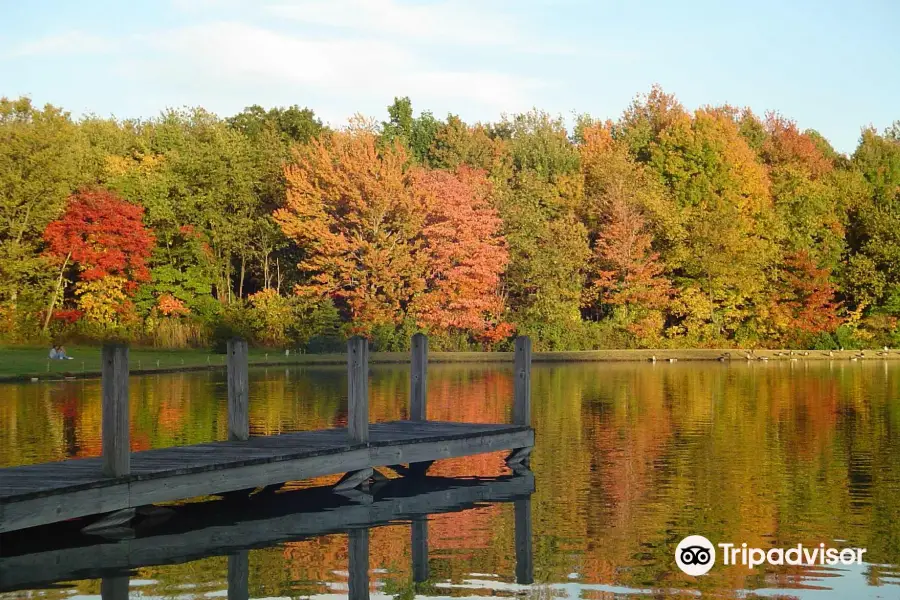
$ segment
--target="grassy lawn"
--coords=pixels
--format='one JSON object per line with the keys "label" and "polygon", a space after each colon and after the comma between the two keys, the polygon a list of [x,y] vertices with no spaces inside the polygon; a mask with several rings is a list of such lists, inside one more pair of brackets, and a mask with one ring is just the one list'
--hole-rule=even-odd
{"label": "grassy lawn", "polygon": [[[0,379],[20,378],[73,376],[99,374],[101,351],[99,347],[66,346],[66,352],[73,360],[48,360],[49,348],[11,347],[0,347]],[[175,370],[185,368],[202,368],[208,366],[223,366],[225,362],[225,355],[212,353],[206,350],[160,350],[131,348],[130,353],[130,367],[132,371]],[[298,362],[298,356],[285,357],[283,351],[250,350],[250,363],[291,364]]]}

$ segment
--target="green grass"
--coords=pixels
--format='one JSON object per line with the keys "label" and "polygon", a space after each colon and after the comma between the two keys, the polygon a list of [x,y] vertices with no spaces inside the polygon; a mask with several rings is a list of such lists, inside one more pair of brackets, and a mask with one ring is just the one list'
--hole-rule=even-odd
{"label": "green grass", "polygon": [[[76,346],[66,346],[67,355],[73,356],[73,360],[48,360],[49,348],[7,347],[0,347],[0,379],[25,379],[33,377],[48,378],[58,378],[62,376],[84,376],[100,374],[100,347]],[[225,366],[225,354],[216,354],[206,350],[160,350],[131,348],[130,353],[130,367],[132,371],[166,371],[214,366]],[[270,351],[253,349],[250,353],[250,362],[262,364],[292,364],[298,362],[296,356],[285,357],[283,351],[274,350]]]}

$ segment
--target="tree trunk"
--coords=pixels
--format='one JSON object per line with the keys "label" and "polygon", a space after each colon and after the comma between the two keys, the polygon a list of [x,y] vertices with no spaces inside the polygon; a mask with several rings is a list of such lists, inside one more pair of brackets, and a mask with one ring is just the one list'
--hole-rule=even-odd
{"label": "tree trunk", "polygon": [[245,271],[246,257],[242,253],[241,258],[240,279],[239,283],[238,296],[239,299],[243,298],[243,290],[245,275]]}
{"label": "tree trunk", "polygon": [[41,332],[46,332],[49,325],[49,322],[52,316],[52,312],[58,298],[62,284],[64,275],[64,271],[68,263],[71,256],[71,251],[67,255],[61,268],[56,287],[53,295],[49,304]]}
{"label": "tree trunk", "polygon": [[280,296],[280,292],[282,283],[282,278],[280,268],[280,258],[276,258],[277,283],[277,291]]}

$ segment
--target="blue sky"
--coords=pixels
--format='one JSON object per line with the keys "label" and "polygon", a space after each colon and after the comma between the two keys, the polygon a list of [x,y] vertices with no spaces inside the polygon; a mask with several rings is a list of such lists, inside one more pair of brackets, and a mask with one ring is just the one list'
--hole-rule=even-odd
{"label": "blue sky", "polygon": [[152,117],[168,106],[201,105],[225,117],[251,104],[308,106],[332,125],[341,125],[354,113],[381,118],[394,96],[410,95],[416,110],[429,109],[441,117],[452,111],[469,121],[498,119],[500,115],[537,107],[568,118],[575,112],[616,119],[635,95],[658,83],[692,109],[705,104],[748,106],[759,114],[773,109],[823,133],[840,151],[853,152],[862,126],[873,125],[881,130],[900,117],[900,1],[873,1],[685,2],[646,0],[627,2],[592,0],[83,0],[0,0],[0,96],[28,95],[38,103],[52,102],[78,115],[89,112],[120,117]]}

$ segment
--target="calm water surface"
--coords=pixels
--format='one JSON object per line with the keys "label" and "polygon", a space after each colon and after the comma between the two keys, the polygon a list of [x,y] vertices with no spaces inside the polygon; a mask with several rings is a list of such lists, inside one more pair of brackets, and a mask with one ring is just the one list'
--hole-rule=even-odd
{"label": "calm water surface", "polygon": [[[900,364],[838,362],[748,364],[638,364],[534,365],[533,414],[538,440],[531,459],[537,487],[532,499],[535,584],[516,585],[512,504],[488,504],[463,512],[429,517],[430,580],[427,584],[412,585],[409,524],[401,522],[370,530],[371,598],[535,596],[600,599],[714,596],[798,598],[900,598]],[[100,454],[99,380],[0,385],[0,467]],[[132,443],[135,450],[220,440],[227,436],[224,373],[198,372],[134,377],[131,382]],[[346,417],[344,369],[334,367],[251,370],[251,434],[259,435],[344,425]],[[250,551],[250,597],[328,598],[347,594],[347,535],[332,535]],[[820,544],[867,548],[867,565],[848,567],[715,567],[707,576],[695,579],[682,574],[673,563],[676,543],[689,534],[765,548]],[[429,375],[429,419],[498,422],[510,419],[512,388],[511,369],[462,365],[431,365]],[[140,569],[132,574],[131,595],[144,598],[207,598],[225,595],[227,558],[213,557],[183,564]],[[374,366],[372,371],[371,410],[374,421],[406,417],[408,370],[397,366]],[[453,476],[506,474],[502,454],[438,462],[429,474]],[[52,589],[0,594],[1,598],[24,597],[69,598],[99,595],[99,580],[64,582]]]}

